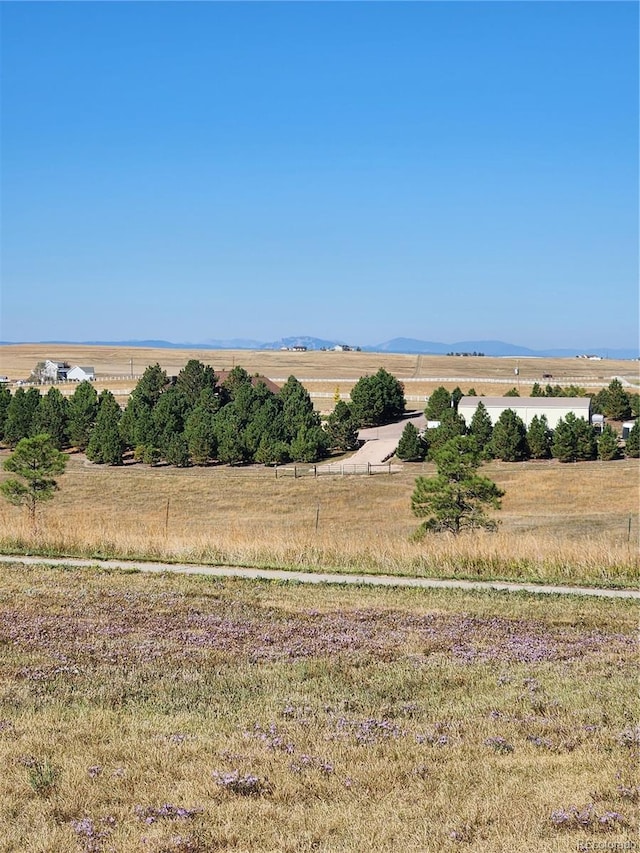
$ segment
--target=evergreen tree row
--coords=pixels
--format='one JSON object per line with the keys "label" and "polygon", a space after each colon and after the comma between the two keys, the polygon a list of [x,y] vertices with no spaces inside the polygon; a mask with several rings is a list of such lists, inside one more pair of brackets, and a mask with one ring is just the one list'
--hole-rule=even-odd
{"label": "evergreen tree row", "polygon": [[[528,429],[514,410],[506,408],[493,426],[485,405],[480,400],[468,428],[465,421],[453,407],[445,408],[440,415],[440,427],[426,430],[421,436],[412,422],[406,425],[396,452],[399,458],[406,461],[420,461],[426,458],[434,459],[444,444],[456,437],[466,435],[474,437],[483,458],[512,462],[534,459],[555,458],[562,462],[617,459],[623,454],[616,432],[607,424],[599,434],[592,425],[570,413],[551,430],[544,415],[533,417]],[[629,457],[638,457],[639,422],[635,422],[624,447],[624,454]]]}
{"label": "evergreen tree row", "polygon": [[388,422],[404,413],[404,387],[382,368],[375,376],[363,377],[354,387],[350,404],[339,400],[323,426],[306,390],[293,375],[276,394],[241,367],[235,367],[221,384],[212,368],[192,359],[173,381],[158,364],[148,367],[133,391],[123,412],[110,390],[98,394],[91,383],[82,381],[68,399],[54,386],[43,396],[37,388],[17,389],[13,397],[7,387],[0,387],[0,438],[13,449],[22,438],[47,433],[58,450],[73,447],[86,452],[88,458],[97,463],[120,465],[129,450],[137,460],[153,465],[163,461],[176,466],[205,465],[215,461],[230,464],[257,462],[269,465],[291,461],[314,462],[326,457],[331,450],[346,451],[356,449],[359,426]]}

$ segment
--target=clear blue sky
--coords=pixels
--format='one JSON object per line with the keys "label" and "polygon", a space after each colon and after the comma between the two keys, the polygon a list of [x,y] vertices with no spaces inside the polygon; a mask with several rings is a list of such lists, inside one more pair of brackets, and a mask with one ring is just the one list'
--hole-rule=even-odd
{"label": "clear blue sky", "polygon": [[0,339],[8,341],[162,339],[187,343],[241,337],[266,341],[302,334],[366,345],[401,336],[447,342],[475,339],[499,339],[532,347],[638,346],[638,6],[635,2],[207,3],[32,3],[2,2],[2,273]]}

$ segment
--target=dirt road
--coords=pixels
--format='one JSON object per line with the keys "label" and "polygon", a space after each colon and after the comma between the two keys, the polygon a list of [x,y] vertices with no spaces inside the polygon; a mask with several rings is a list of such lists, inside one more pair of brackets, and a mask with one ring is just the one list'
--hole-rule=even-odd
{"label": "dirt road", "polygon": [[512,592],[525,592],[534,594],[591,596],[611,598],[640,599],[640,590],[595,588],[542,585],[529,583],[472,581],[436,579],[401,576],[338,574],[222,566],[213,566],[186,564],[175,564],[113,560],[92,560],[88,559],[0,555],[0,562],[27,565],[46,565],[109,569],[161,573],[200,574],[214,577],[290,581],[299,583],[363,585],[390,587],[406,587],[430,589],[451,589]]}

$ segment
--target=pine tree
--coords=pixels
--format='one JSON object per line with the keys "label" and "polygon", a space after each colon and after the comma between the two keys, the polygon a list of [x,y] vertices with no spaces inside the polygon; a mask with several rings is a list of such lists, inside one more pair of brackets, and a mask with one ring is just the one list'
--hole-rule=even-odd
{"label": "pine tree", "polygon": [[426,445],[421,440],[417,429],[413,423],[408,422],[405,427],[401,436],[396,452],[396,456],[403,461],[421,461],[425,458],[426,452]]}
{"label": "pine tree", "polygon": [[444,412],[451,408],[452,398],[448,390],[442,386],[434,390],[432,394],[429,396],[425,410],[425,417],[429,420],[440,420]]}
{"label": "pine tree", "polygon": [[222,408],[215,418],[215,429],[218,461],[234,465],[249,461],[249,455],[243,439],[243,425],[233,405],[229,403]]}
{"label": "pine tree", "polygon": [[91,431],[95,423],[98,407],[98,395],[92,383],[88,381],[82,381],[77,387],[69,399],[68,420],[68,433],[70,444],[83,452],[87,447]]}
{"label": "pine tree", "polygon": [[4,437],[4,433],[8,410],[12,397],[11,392],[7,386],[3,383],[0,383],[0,442]]}
{"label": "pine tree", "polygon": [[202,392],[207,389],[216,394],[218,380],[213,368],[205,365],[197,359],[190,359],[177,377],[175,388],[182,404],[183,418],[195,408]]}
{"label": "pine tree", "polygon": [[548,426],[548,422],[545,415],[537,416],[532,417],[532,420],[527,431],[527,441],[529,448],[530,454],[533,459],[546,459],[550,457],[551,453],[551,447],[552,433]]}
{"label": "pine tree", "polygon": [[482,528],[494,529],[497,523],[485,514],[485,507],[500,508],[500,499],[504,493],[497,485],[487,478],[476,475],[481,462],[479,450],[474,439],[468,436],[458,436],[442,446],[435,457],[437,476],[429,478],[417,477],[411,501],[412,510],[415,515],[426,519],[417,531],[417,539],[426,532],[449,532],[456,535],[463,531]]}
{"label": "pine tree", "polygon": [[328,451],[328,439],[324,430],[319,426],[314,426],[308,427],[303,425],[294,439],[290,444],[290,454],[293,461],[311,463],[315,462],[325,457]]}
{"label": "pine tree", "polygon": [[625,444],[625,455],[629,458],[640,458],[640,421],[636,421],[630,431]]}
{"label": "pine tree", "polygon": [[351,409],[345,401],[338,400],[335,405],[334,409],[327,419],[325,429],[328,439],[330,448],[344,452],[355,449],[358,444],[358,432],[356,424],[352,416]]}
{"label": "pine tree", "polygon": [[597,447],[596,432],[593,426],[582,418],[575,419],[574,431],[576,438],[576,461],[590,461],[596,459],[597,455]]}
{"label": "pine tree", "polygon": [[376,426],[392,422],[400,418],[404,413],[405,409],[404,386],[384,368],[380,368],[376,374],[372,376],[361,377],[351,390],[351,409],[354,420],[358,426]]}
{"label": "pine tree", "polygon": [[604,426],[600,435],[597,439],[597,446],[598,458],[603,461],[610,461],[619,458],[620,453],[617,434],[609,424]]}
{"label": "pine tree", "polygon": [[54,447],[58,450],[68,447],[68,402],[56,387],[51,387],[45,395],[40,398],[38,407],[34,413],[32,420],[31,431],[35,434],[48,434]]}
{"label": "pine tree", "polygon": [[223,405],[235,399],[236,394],[239,389],[247,385],[251,385],[251,378],[246,370],[240,366],[234,366],[222,384],[221,389],[222,401]]}
{"label": "pine tree", "polygon": [[481,451],[483,459],[487,459],[492,457],[491,441],[493,430],[491,419],[484,404],[480,400],[469,424],[468,434],[472,436],[476,441]]}
{"label": "pine tree", "polygon": [[54,476],[64,472],[68,457],[57,449],[47,433],[19,440],[14,452],[4,463],[4,469],[10,473],[17,475],[20,479],[9,478],[0,485],[0,490],[8,501],[14,505],[26,507],[34,529],[37,523],[37,508],[39,504],[52,499],[58,487]]}
{"label": "pine tree", "polygon": [[27,392],[20,386],[13,396],[8,406],[4,430],[4,440],[11,448],[15,447],[22,438],[29,437],[32,433],[32,425],[33,417],[40,403],[40,392],[34,388],[29,388]]}
{"label": "pine tree", "polygon": [[527,443],[526,428],[524,423],[514,410],[506,409],[501,414],[493,428],[492,441],[492,451],[495,457],[506,462],[515,462],[529,458],[529,449]]}
{"label": "pine tree", "polygon": [[507,397],[520,397],[520,394],[518,390],[514,387],[507,391],[504,396]]}
{"label": "pine tree", "polygon": [[554,431],[551,446],[552,456],[562,462],[571,462],[592,460],[596,458],[597,449],[595,429],[582,418],[577,418],[574,413],[569,412],[564,419],[560,419]]}
{"label": "pine tree", "polygon": [[111,392],[103,389],[98,400],[98,411],[95,425],[91,433],[86,452],[87,458],[94,462],[117,466],[123,464],[124,443],[119,430],[119,424],[122,413],[115,398]]}
{"label": "pine tree", "polygon": [[570,411],[564,419],[560,418],[553,432],[551,447],[552,456],[560,462],[567,463],[577,461],[577,444],[575,432],[573,428],[573,421],[575,421],[575,417]]}
{"label": "pine tree", "polygon": [[147,367],[130,396],[120,426],[120,432],[126,446],[132,447],[147,446],[157,446],[159,442],[159,429],[153,418],[153,411],[163,394],[170,386],[169,380],[165,371],[157,364]]}
{"label": "pine tree", "polygon": [[451,406],[443,411],[440,417],[440,425],[436,428],[428,430],[428,457],[433,460],[439,449],[452,439],[460,436],[464,436],[466,432],[466,423],[463,417],[456,412]]}
{"label": "pine tree", "polygon": [[184,433],[191,459],[194,465],[205,465],[216,457],[217,445],[215,427],[215,419],[219,406],[219,399],[216,393],[206,388],[201,394],[196,406],[186,419]]}
{"label": "pine tree", "polygon": [[604,407],[604,414],[609,418],[616,420],[623,420],[631,415],[631,407],[629,397],[618,379],[613,379],[608,386]]}
{"label": "pine tree", "polygon": [[265,435],[261,440],[258,448],[255,454],[255,461],[268,466],[278,465],[283,464],[291,460],[289,445],[283,441],[274,440]]}
{"label": "pine tree", "polygon": [[182,433],[177,433],[172,436],[169,444],[165,458],[168,463],[177,467],[188,467],[190,463],[189,451],[187,441]]}
{"label": "pine tree", "polygon": [[168,461],[169,449],[174,437],[183,433],[184,429],[183,413],[184,409],[183,401],[176,386],[167,389],[162,393],[151,413],[152,422],[154,427],[152,443],[159,448],[162,457]]}
{"label": "pine tree", "polygon": [[320,416],[315,410],[308,391],[294,376],[289,376],[288,380],[282,387],[278,396],[282,405],[283,419],[285,434],[284,439],[291,442],[297,435],[303,426],[309,429],[320,426]]}

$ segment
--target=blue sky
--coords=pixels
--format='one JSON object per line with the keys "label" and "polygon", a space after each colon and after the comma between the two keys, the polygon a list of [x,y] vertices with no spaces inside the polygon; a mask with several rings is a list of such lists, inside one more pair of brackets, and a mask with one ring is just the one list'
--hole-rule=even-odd
{"label": "blue sky", "polygon": [[447,342],[498,339],[533,347],[635,347],[638,343],[638,4],[630,2],[210,3],[10,3],[2,3],[2,271],[0,337],[4,341],[164,339],[188,343],[241,337],[270,341],[289,335],[311,335],[365,346],[400,336]]}

